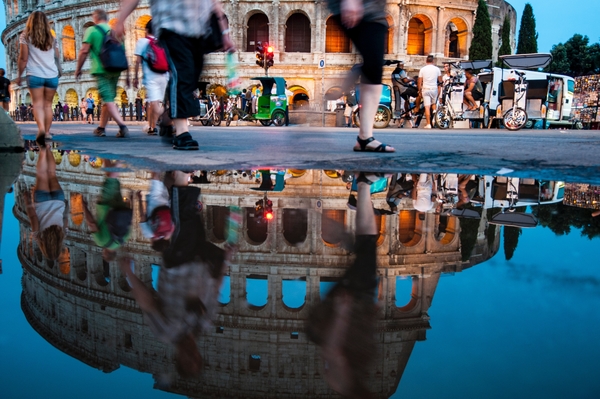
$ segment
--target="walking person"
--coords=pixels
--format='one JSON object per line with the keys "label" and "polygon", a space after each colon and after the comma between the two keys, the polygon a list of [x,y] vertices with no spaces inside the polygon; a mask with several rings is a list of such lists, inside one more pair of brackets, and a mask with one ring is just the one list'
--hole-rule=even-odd
{"label": "walking person", "polygon": [[81,120],[84,121],[87,119],[87,112],[86,114],[87,106],[87,102],[84,96],[83,98],[82,96],[81,100],[80,104],[79,104],[81,116]]}
{"label": "walking person", "polygon": [[437,102],[440,92],[440,85],[442,82],[442,78],[440,69],[432,63],[434,62],[434,56],[428,55],[426,61],[426,65],[419,71],[418,86],[419,94],[422,98],[426,121],[425,129],[431,129],[431,120],[432,112],[435,112]]}
{"label": "walking person", "polygon": [[[109,33],[111,29],[107,22],[108,19],[106,11],[102,9],[95,9],[92,14],[92,18],[95,25],[87,28],[85,32],[83,41],[78,58],[75,73],[75,77],[77,80],[81,77],[83,65],[89,54],[91,58],[91,64],[90,73],[96,80],[102,106],[99,125],[94,131],[94,135],[98,137],[105,137],[105,128],[111,116],[120,128],[116,136],[117,138],[125,138],[129,136],[129,131],[123,120],[115,103],[116,89],[121,72],[109,72],[105,70],[100,60],[99,56],[105,36]],[[128,71],[126,71],[126,85],[129,86],[129,78]]]}
{"label": "walking person", "polygon": [[[200,75],[202,71],[206,40],[204,37],[208,31],[210,15],[214,13],[217,17],[223,40],[222,51],[234,51],[234,45],[229,35],[229,29],[222,9],[221,2],[216,0],[151,0],[150,5],[153,18],[153,31],[164,46],[169,57],[170,69],[175,78],[170,80],[168,89],[169,115],[172,119],[176,134],[172,142],[174,150],[198,150],[198,143],[192,137],[188,130],[188,118],[200,115],[199,103],[195,100],[193,93],[197,86]],[[114,30],[118,37],[123,37],[125,20],[138,5],[139,0],[122,0],[118,18]]]}
{"label": "walking person", "polygon": [[47,140],[53,139],[50,132],[53,117],[52,102],[58,86],[58,81],[62,71],[59,60],[58,42],[54,37],[48,19],[42,11],[35,11],[30,14],[24,31],[19,38],[20,48],[18,63],[18,72],[16,84],[20,86],[22,73],[26,70],[27,82],[31,97],[38,131],[36,139],[41,145]]}
{"label": "walking person", "polygon": [[[146,90],[146,99],[149,104],[146,108],[148,124],[148,135],[157,135],[157,131],[156,124],[159,117],[163,112],[163,108],[161,103],[165,97],[165,92],[169,78],[169,72],[160,73],[153,71],[150,67],[148,60],[145,56],[151,43],[155,43],[156,39],[153,34],[152,19],[145,26],[146,37],[139,39],[136,45],[135,52],[136,58],[134,72],[133,86],[137,89],[139,85],[138,76],[140,63],[142,67],[143,78],[142,82]],[[136,100],[136,108],[137,106],[137,98]]]}
{"label": "walking person", "polygon": [[85,99],[87,108],[86,109],[86,115],[88,124],[93,124],[94,118],[95,101],[93,97],[92,93],[89,93],[87,98]]}
{"label": "walking person", "polygon": [[5,77],[5,70],[2,68],[0,68],[0,104],[7,113],[9,111],[10,97],[10,80]]}

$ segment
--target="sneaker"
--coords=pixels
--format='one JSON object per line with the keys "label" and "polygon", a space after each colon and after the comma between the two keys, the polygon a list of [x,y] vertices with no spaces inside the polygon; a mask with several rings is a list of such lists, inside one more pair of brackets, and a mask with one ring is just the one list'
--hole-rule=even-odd
{"label": "sneaker", "polygon": [[127,126],[123,125],[124,126],[120,126],[119,131],[116,136],[118,138],[128,138],[129,136],[129,131]]}
{"label": "sneaker", "polygon": [[97,127],[93,132],[94,136],[99,137],[104,137],[106,136],[105,132],[105,128]]}
{"label": "sneaker", "polygon": [[177,150],[198,150],[199,148],[198,142],[193,139],[189,132],[185,132],[173,138],[173,148]]}
{"label": "sneaker", "polygon": [[428,124],[423,127],[426,129],[430,129],[433,127],[429,124]]}
{"label": "sneaker", "polygon": [[147,130],[147,134],[151,136],[155,136],[159,133],[158,132],[157,128],[150,128]]}

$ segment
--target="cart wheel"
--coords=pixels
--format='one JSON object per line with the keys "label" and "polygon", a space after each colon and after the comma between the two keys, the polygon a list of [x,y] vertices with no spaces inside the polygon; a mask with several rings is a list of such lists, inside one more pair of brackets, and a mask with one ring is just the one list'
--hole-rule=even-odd
{"label": "cart wheel", "polygon": [[377,112],[374,119],[374,128],[379,128],[377,129],[385,128],[388,126],[391,120],[392,113],[388,107],[383,105],[379,105]]}
{"label": "cart wheel", "polygon": [[208,126],[209,122],[209,120],[207,119],[201,119],[201,124],[204,126]]}
{"label": "cart wheel", "polygon": [[286,116],[284,111],[280,110],[275,110],[272,115],[272,120],[275,126],[282,126],[285,124]]}
{"label": "cart wheel", "polygon": [[448,107],[444,105],[439,107],[436,111],[434,115],[434,121],[438,128],[443,129],[450,129],[453,125],[453,121]]}
{"label": "cart wheel", "polygon": [[582,122],[580,121],[576,121],[573,126],[574,129],[578,130],[582,130],[583,128],[584,127]]}
{"label": "cart wheel", "polygon": [[233,118],[233,117],[230,113],[226,113],[224,119],[225,117],[225,122],[226,126],[230,126],[231,122]]}
{"label": "cart wheel", "polygon": [[527,120],[527,121],[524,126],[525,129],[531,129],[533,128],[535,123],[531,120]]}
{"label": "cart wheel", "polygon": [[486,104],[484,105],[483,114],[483,128],[488,129],[490,126],[490,113],[488,104]]}
{"label": "cart wheel", "polygon": [[272,124],[272,120],[260,120],[260,123],[264,126],[270,126]]}
{"label": "cart wheel", "polygon": [[220,115],[216,114],[212,119],[212,125],[215,126],[219,126],[221,123],[221,119]]}
{"label": "cart wheel", "polygon": [[504,126],[509,130],[514,131],[518,130],[522,128],[526,125],[528,118],[527,114],[524,109],[518,108],[511,108],[504,114],[503,119]]}
{"label": "cart wheel", "polygon": [[360,117],[359,113],[360,109],[358,109],[352,113],[352,118],[353,124],[357,126],[358,127],[360,127]]}

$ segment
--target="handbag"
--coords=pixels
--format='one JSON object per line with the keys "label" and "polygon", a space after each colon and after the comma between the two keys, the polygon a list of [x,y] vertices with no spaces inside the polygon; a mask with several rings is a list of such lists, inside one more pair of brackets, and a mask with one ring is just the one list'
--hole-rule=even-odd
{"label": "handbag", "polygon": [[204,49],[206,54],[219,51],[223,48],[223,37],[221,29],[219,23],[219,19],[216,13],[212,12],[209,19],[209,26],[207,32],[204,37]]}

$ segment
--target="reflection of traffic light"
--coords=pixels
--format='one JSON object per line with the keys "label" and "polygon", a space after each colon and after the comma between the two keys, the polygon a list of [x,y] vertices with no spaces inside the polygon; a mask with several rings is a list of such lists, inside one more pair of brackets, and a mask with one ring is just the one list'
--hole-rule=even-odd
{"label": "reflection of traffic light", "polygon": [[256,57],[257,59],[256,64],[262,67],[266,66],[265,65],[264,52],[264,48],[261,42],[259,40],[256,45]]}
{"label": "reflection of traffic light", "polygon": [[266,54],[265,63],[267,68],[270,67],[272,67],[274,64],[274,59],[273,61],[274,53],[274,49],[272,46],[268,46],[266,50]]}
{"label": "reflection of traffic light", "polygon": [[271,200],[267,199],[265,205],[264,203],[263,215],[264,219],[268,221],[273,220],[274,216],[272,206],[273,208],[273,204]]}

